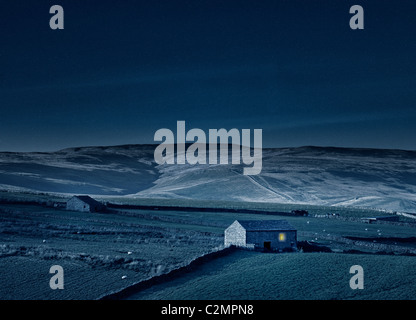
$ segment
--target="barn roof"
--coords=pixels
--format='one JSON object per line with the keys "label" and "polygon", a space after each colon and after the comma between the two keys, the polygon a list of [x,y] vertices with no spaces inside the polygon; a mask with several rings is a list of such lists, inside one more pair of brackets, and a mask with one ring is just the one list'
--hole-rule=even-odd
{"label": "barn roof", "polygon": [[89,204],[90,206],[101,205],[102,205],[101,203],[92,198],[88,196],[74,196],[74,198],[76,198],[80,200],[85,203]]}
{"label": "barn roof", "polygon": [[296,229],[285,220],[237,220],[238,222],[245,230],[250,231],[284,231],[282,230],[289,231],[296,231]]}

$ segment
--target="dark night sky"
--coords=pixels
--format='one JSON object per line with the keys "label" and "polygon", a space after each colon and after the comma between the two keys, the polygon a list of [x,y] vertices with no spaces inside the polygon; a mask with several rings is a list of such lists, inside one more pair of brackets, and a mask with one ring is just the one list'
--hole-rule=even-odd
{"label": "dark night sky", "polygon": [[[263,146],[275,147],[308,145],[416,149],[416,37],[416,0],[345,1],[277,0],[186,0],[145,1],[65,0],[0,0],[0,151],[47,151],[76,146],[153,143],[154,131],[164,127],[176,130],[176,120],[185,120],[188,128],[263,129]],[[349,8],[355,4],[363,5],[365,12],[365,30],[350,30],[349,25]],[[56,3],[65,9],[65,30],[49,29],[49,8]]]}

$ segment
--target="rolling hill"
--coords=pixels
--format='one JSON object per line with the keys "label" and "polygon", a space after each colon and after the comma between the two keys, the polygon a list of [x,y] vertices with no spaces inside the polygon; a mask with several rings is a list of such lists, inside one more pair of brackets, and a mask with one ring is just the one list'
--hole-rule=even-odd
{"label": "rolling hill", "polygon": [[416,212],[416,151],[319,147],[281,148],[263,149],[263,168],[261,174],[254,176],[243,176],[243,165],[157,165],[154,161],[154,145],[125,145],[123,146],[71,148],[49,153],[20,153],[4,152],[0,153],[0,190],[121,196],[143,198],[161,198],[244,201],[249,202],[300,203],[308,204],[365,207],[406,212]]}

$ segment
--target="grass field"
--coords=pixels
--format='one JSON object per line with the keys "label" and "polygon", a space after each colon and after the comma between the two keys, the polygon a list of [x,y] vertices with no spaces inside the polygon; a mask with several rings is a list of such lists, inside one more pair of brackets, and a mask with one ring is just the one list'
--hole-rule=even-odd
{"label": "grass field", "polygon": [[[352,249],[374,254],[380,250],[336,241],[331,236],[377,240],[393,238],[411,239],[415,234],[415,227],[411,225],[379,224],[366,224],[361,222],[326,218],[285,216],[256,213],[211,212],[120,209],[103,214],[74,212],[39,205],[16,204],[0,204],[0,299],[95,299],[188,264],[192,260],[206,253],[218,250],[222,246],[224,229],[236,219],[285,219],[298,229],[298,241],[308,241],[327,246],[335,252],[344,252]],[[137,298],[144,299],[153,297],[157,299],[174,297],[196,299],[200,297],[232,299],[263,299],[322,299],[343,298],[384,299],[410,297],[402,283],[408,283],[409,290],[414,292],[415,257],[406,256],[370,254],[366,255],[308,253],[282,254],[277,255],[248,252],[239,252],[212,262],[186,277],[175,280],[175,291],[169,292],[169,286],[152,291],[140,293]],[[349,288],[339,287],[350,275],[344,270],[353,264],[362,264],[366,271],[366,280],[374,282],[374,290],[369,287],[359,292],[351,292]],[[61,291],[49,289],[49,268],[56,263],[65,269],[65,289]],[[359,217],[377,213],[372,211],[339,207],[337,213],[344,217]],[[9,193],[11,200],[29,199],[34,202],[48,202],[47,195],[30,195]],[[287,211],[306,208],[302,206],[278,207],[273,205],[268,210]],[[165,200],[161,205],[187,206],[191,204],[187,201],[170,203]],[[142,200],[132,199],[130,204],[154,204],[153,200]],[[316,213],[333,212],[334,208],[315,207]],[[228,287],[242,286],[236,292],[221,286],[221,281],[228,282]],[[404,242],[397,245],[414,250],[415,242]],[[239,208],[253,209],[256,205],[239,203]],[[227,207],[226,203],[210,202],[211,207]],[[193,206],[202,208],[209,203],[197,202]],[[184,280],[189,281],[185,287],[177,286]],[[63,201],[59,196],[53,196],[52,201]],[[257,292],[254,287],[266,286]],[[338,271],[328,274],[333,267]],[[384,278],[385,288],[379,281]]]}
{"label": "grass field", "polygon": [[[193,207],[208,208],[247,209],[274,212],[289,212],[293,210],[302,209],[307,210],[312,215],[316,214],[319,215],[330,213],[338,214],[345,217],[357,217],[357,218],[383,215],[389,213],[377,209],[340,206],[328,206],[304,204],[280,203],[254,202],[228,201],[220,200],[216,201],[208,200],[184,199],[148,198],[131,197],[127,196],[107,196],[99,195],[93,197],[103,202],[108,202],[120,204],[135,205],[145,205],[150,206],[154,205],[163,206]],[[39,202],[56,201],[67,201],[71,196],[66,194],[54,193],[56,194],[25,192],[9,192],[0,190],[0,200],[17,201],[35,201]]]}
{"label": "grass field", "polygon": [[[348,236],[376,236],[380,233],[385,236],[398,236],[407,237],[415,234],[415,228],[406,226],[371,224],[360,223],[356,221],[345,221],[334,219],[307,217],[285,216],[251,213],[206,212],[168,211],[146,211],[149,220],[156,216],[162,223],[164,218],[172,223],[176,221],[183,227],[184,224],[193,224],[195,228],[201,228],[201,226],[207,226],[209,231],[223,234],[224,228],[228,227],[234,220],[239,219],[248,220],[252,219],[259,220],[276,220],[285,219],[299,230],[327,234],[329,233]],[[137,214],[143,214],[142,210],[132,210],[121,210],[132,215]]]}
{"label": "grass field", "polygon": [[[180,231],[175,224],[169,224],[169,229],[162,223],[157,226],[151,220],[139,219],[132,216],[109,214],[88,214],[35,206],[15,205],[1,205],[0,210],[0,299],[95,299],[110,292],[117,291],[136,282],[187,264],[193,259],[221,245],[223,241],[220,236],[205,234],[186,225]],[[49,268],[55,264],[61,265],[64,269],[65,277],[65,289],[61,291],[49,289]]]}
{"label": "grass field", "polygon": [[[49,258],[41,258],[37,256],[10,256],[8,257],[2,257],[0,265],[1,283],[0,295],[1,299],[8,300],[62,300],[97,299],[97,294],[120,290],[130,283],[132,279],[137,279],[139,273],[133,269],[129,270],[124,268],[114,268],[110,269],[104,266],[91,267],[91,265],[77,259]],[[60,265],[64,270],[64,290],[52,290],[49,286],[49,282],[53,274],[49,274],[49,270],[52,265]],[[127,276],[125,280],[121,278]]]}
{"label": "grass field", "polygon": [[[150,288],[132,295],[127,299],[172,300],[194,299],[199,300],[220,300],[225,299],[248,300],[303,300],[358,299],[407,300],[416,298],[416,257],[344,254],[328,253],[302,253],[268,254],[244,251],[238,251],[220,259],[216,259],[181,277]],[[362,265],[364,272],[364,289],[351,290],[349,283],[352,276],[349,272],[351,265]]]}
{"label": "grass field", "polygon": [[319,215],[330,213],[338,214],[342,216],[355,217],[362,218],[360,217],[377,216],[385,214],[387,213],[376,209],[366,208],[356,208],[337,206],[328,206],[304,204],[280,203],[256,202],[226,201],[222,200],[218,201],[189,199],[155,199],[132,197],[124,196],[122,197],[98,196],[104,201],[122,204],[137,205],[149,205],[189,207],[197,207],[204,208],[208,207],[212,208],[245,209],[258,210],[272,212],[289,212],[293,210],[302,209],[306,210],[312,215],[316,214]]}

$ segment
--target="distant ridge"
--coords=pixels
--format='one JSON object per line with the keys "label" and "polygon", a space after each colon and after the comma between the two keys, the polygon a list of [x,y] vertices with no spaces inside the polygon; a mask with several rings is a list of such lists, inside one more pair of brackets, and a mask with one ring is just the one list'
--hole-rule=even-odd
{"label": "distant ridge", "polygon": [[146,198],[161,198],[244,201],[254,202],[299,203],[325,205],[368,207],[401,212],[416,212],[416,151],[388,149],[352,148],[308,146],[292,148],[263,148],[263,171],[257,176],[242,176],[242,165],[157,165],[154,161],[154,150],[156,144],[137,145],[129,144],[117,146],[99,146],[66,148],[55,152],[0,152],[0,190],[47,192],[75,194],[110,195]]}

